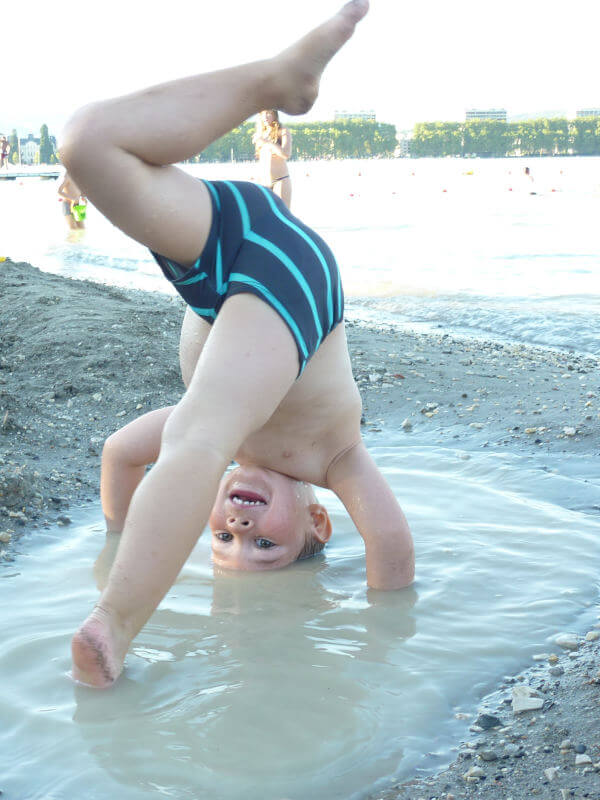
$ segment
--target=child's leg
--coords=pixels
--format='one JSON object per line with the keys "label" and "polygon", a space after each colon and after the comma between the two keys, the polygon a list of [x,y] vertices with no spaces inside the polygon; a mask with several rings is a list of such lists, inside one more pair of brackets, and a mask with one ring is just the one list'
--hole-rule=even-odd
{"label": "child's leg", "polygon": [[205,344],[188,391],[171,415],[164,429],[161,450],[157,463],[140,484],[131,502],[118,553],[99,604],[73,638],[73,674],[76,679],[97,687],[109,686],[118,676],[129,645],[173,583],[206,524],[223,473],[244,440],[267,422],[295,380],[298,368],[297,348],[289,330],[278,314],[255,295],[239,294],[226,301]]}
{"label": "child's leg", "polygon": [[356,24],[368,10],[368,0],[351,0],[338,14],[275,58],[203,75],[178,80],[127,96],[94,104],[81,109],[67,125],[60,148],[61,159],[85,195],[116,225],[133,238],[171,259],[184,264],[193,264],[202,251],[210,224],[210,201],[205,186],[177,168],[164,166],[179,162],[200,152],[210,143],[261,109],[274,107],[300,114],[309,109],[316,98],[320,76],[327,63],[351,35]]}

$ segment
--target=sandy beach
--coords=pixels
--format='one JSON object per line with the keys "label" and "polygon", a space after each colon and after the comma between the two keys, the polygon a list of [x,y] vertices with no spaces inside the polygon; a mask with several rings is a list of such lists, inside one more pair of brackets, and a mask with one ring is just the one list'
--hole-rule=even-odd
{"label": "sandy beach", "polygon": [[[178,340],[184,305],[178,298],[71,280],[37,270],[33,265],[7,260],[0,264],[0,556],[5,563],[19,557],[35,539],[36,529],[69,524],[71,513],[86,503],[98,503],[101,448],[106,437],[120,426],[151,409],[179,401],[183,390],[178,361]],[[490,341],[463,340],[446,334],[401,332],[387,325],[374,327],[349,321],[347,328],[355,375],[364,401],[364,432],[370,442],[418,443],[459,448],[466,453],[483,448],[532,456],[541,469],[552,469],[599,485],[600,378],[597,359],[571,353]],[[457,743],[457,761],[436,777],[421,778],[372,794],[371,798],[404,798],[513,797],[600,797],[600,622],[587,636],[546,655],[521,675],[511,677],[471,715],[468,745]],[[513,688],[523,685],[535,692],[538,708],[514,714],[511,702]],[[494,726],[477,715],[483,710],[498,718]],[[600,490],[598,504],[584,510],[600,513]],[[427,754],[423,754],[423,771],[429,770]]]}

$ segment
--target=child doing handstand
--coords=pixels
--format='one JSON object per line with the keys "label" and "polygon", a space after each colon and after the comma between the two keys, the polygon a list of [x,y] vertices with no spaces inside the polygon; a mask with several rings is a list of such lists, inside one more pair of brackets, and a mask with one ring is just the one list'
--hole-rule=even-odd
{"label": "child doing handstand", "polygon": [[[150,248],[164,273],[187,302],[186,327],[195,366],[186,393],[165,420],[157,463],[135,490],[129,506],[118,551],[100,601],[72,639],[73,678],[95,687],[109,687],[119,676],[128,647],[173,584],[211,513],[223,474],[232,459],[258,472],[238,487],[225,490],[215,526],[224,533],[223,552],[231,546],[231,565],[244,558],[244,541],[227,528],[239,507],[246,511],[236,530],[269,523],[278,531],[290,530],[295,521],[294,480],[332,489],[345,506],[365,542],[367,581],[372,588],[396,589],[412,583],[414,571],[413,543],[406,521],[394,495],[361,442],[361,400],[351,370],[343,323],[343,298],[337,264],[325,242],[296,218],[270,190],[252,183],[199,181],[172,165],[189,158],[263,108],[277,108],[289,114],[304,114],[315,101],[322,72],[368,10],[368,0],[351,0],[332,18],[274,58],[170,82],[131,95],[85,106],[68,122],[60,150],[65,166],[86,195],[118,228]],[[265,548],[270,567],[289,563],[290,552],[265,533],[278,546]],[[142,353],[132,360],[132,370],[142,363]]]}

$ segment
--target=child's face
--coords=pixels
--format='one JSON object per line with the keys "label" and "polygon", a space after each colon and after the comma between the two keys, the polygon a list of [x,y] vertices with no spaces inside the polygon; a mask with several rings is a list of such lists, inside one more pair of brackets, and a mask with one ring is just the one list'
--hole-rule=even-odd
{"label": "child's face", "polygon": [[223,477],[209,521],[212,534],[212,551],[214,564],[221,568],[252,571],[267,570],[285,566],[296,560],[304,546],[306,533],[310,528],[310,491],[305,484],[273,471],[257,467],[239,467]]}

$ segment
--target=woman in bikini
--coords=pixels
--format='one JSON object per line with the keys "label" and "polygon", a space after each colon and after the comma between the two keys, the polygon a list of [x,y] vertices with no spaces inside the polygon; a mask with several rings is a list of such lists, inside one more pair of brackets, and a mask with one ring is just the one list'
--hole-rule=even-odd
{"label": "woman in bikini", "polygon": [[287,128],[283,127],[280,123],[277,110],[269,109],[260,112],[257,122],[256,132],[253,138],[256,150],[256,155],[260,162],[264,177],[262,182],[283,200],[287,207],[291,208],[291,179],[289,175],[287,160],[291,157],[292,142],[291,134]]}

